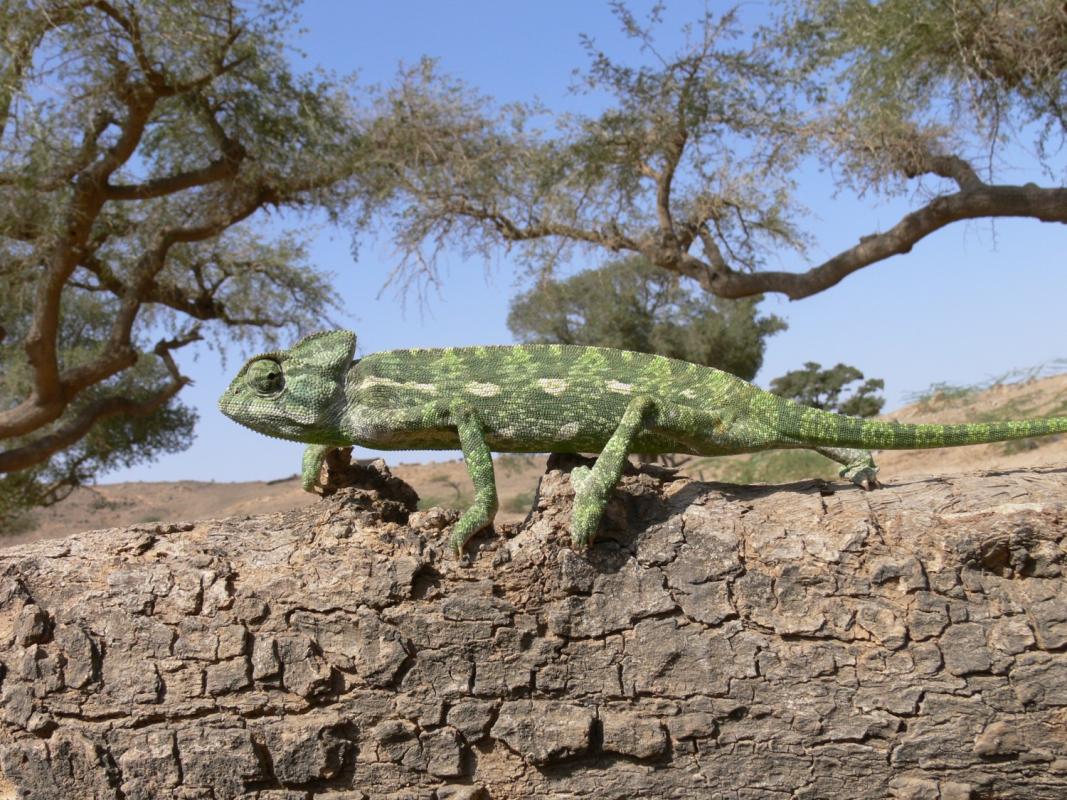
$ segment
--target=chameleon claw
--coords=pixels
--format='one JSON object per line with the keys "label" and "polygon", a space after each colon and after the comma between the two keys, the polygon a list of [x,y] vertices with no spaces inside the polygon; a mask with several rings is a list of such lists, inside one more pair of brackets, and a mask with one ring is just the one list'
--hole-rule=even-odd
{"label": "chameleon claw", "polygon": [[583,476],[585,480],[580,480],[580,486],[576,494],[572,515],[571,528],[571,537],[572,547],[579,550],[587,549],[593,542],[607,503],[607,498],[604,493],[595,491],[595,485],[589,476]]}
{"label": "chameleon claw", "polygon": [[847,477],[856,485],[866,491],[882,488],[882,484],[878,480],[875,473],[877,468],[871,468],[867,467],[856,471],[854,474],[848,474],[848,470],[842,470],[842,477]]}
{"label": "chameleon claw", "polygon": [[457,536],[454,534],[450,537],[449,542],[450,548],[457,559],[458,560],[462,560],[464,556],[464,548],[465,540],[461,537]]}
{"label": "chameleon claw", "polygon": [[881,484],[877,479],[878,468],[875,464],[869,452],[860,451],[840,471],[840,476],[849,480],[856,485],[866,491],[881,488]]}
{"label": "chameleon claw", "polygon": [[450,547],[459,559],[463,559],[465,545],[473,536],[484,530],[491,528],[496,510],[495,498],[488,509],[476,505],[467,509],[460,517],[453,527],[449,540]]}

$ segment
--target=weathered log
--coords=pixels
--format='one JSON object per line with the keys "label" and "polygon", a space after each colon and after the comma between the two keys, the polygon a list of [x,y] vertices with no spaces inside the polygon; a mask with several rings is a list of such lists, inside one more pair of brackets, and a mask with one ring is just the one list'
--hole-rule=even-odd
{"label": "weathered log", "polygon": [[569,481],[558,461],[543,479],[536,508],[524,524],[478,537],[467,565],[448,556],[442,533],[446,512],[408,513],[413,496],[381,476],[364,489],[345,489],[304,510],[266,516],[92,532],[0,552],[0,769],[0,798],[342,800],[358,798],[941,798],[1061,798],[1067,795],[1067,605],[1063,572],[1067,469],[1045,469],[900,481],[876,493],[813,482],[767,487],[696,483],[650,467],[626,476],[590,553],[568,548]]}

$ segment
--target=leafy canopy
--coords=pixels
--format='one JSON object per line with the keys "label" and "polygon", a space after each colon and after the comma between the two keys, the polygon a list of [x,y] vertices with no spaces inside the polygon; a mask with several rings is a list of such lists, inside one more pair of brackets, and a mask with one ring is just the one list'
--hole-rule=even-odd
{"label": "leafy canopy", "polygon": [[[795,300],[826,290],[856,271],[905,253],[936,230],[964,220],[1019,217],[1067,224],[1067,199],[1061,151],[1066,130],[1067,7],[1059,0],[881,0],[779,0],[773,23],[753,22],[750,10],[701,13],[684,31],[673,49],[663,46],[661,4],[642,20],[621,2],[612,4],[637,53],[608,53],[586,38],[589,60],[578,81],[595,112],[559,113],[535,103],[499,104],[424,64],[406,72],[382,100],[382,114],[371,130],[382,201],[391,214],[406,276],[434,276],[435,257],[446,246],[457,245],[471,252],[513,251],[541,275],[579,255],[629,253],[694,281],[711,294],[730,299],[777,291]],[[814,265],[806,261],[811,240],[796,189],[803,170],[820,163],[857,195],[875,191],[911,195],[911,210],[886,230],[856,231],[856,243]],[[1021,168],[1044,178],[1021,186],[1011,182]]]}
{"label": "leafy canopy", "polygon": [[364,124],[344,83],[325,76],[293,74],[283,52],[295,18],[293,1],[269,0],[251,6],[231,0],[16,0],[0,5],[0,379],[0,520],[29,505],[52,503],[106,469],[142,462],[189,445],[195,414],[178,399],[187,382],[172,354],[205,337],[215,344],[258,343],[320,325],[334,304],[326,275],[307,264],[304,241],[294,234],[271,235],[262,223],[272,209],[322,209],[360,221],[367,188],[361,178]]}

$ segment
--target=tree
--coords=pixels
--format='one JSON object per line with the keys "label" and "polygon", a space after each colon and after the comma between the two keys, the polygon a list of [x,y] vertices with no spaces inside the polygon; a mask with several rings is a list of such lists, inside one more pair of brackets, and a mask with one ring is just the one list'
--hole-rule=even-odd
{"label": "tree", "polygon": [[270,0],[251,9],[235,0],[15,0],[0,7],[0,391],[0,517],[28,505],[52,503],[103,470],[188,446],[195,415],[177,399],[187,382],[172,354],[207,336],[216,343],[268,339],[319,322],[331,303],[325,276],[306,265],[302,241],[290,235],[271,237],[253,223],[268,210],[287,208],[359,209],[361,130],[344,87],[322,77],[293,75],[284,60],[283,35],[294,19],[291,0]]}
{"label": "tree", "polygon": [[[770,392],[808,406],[853,416],[868,417],[878,415],[884,404],[884,399],[874,394],[884,389],[883,379],[864,379],[864,374],[854,367],[839,363],[832,368],[822,369],[820,363],[806,362],[803,369],[791,371],[771,381]],[[849,386],[857,381],[864,381],[860,386]],[[848,386],[848,397],[841,396]]]}
{"label": "tree", "polygon": [[[558,114],[530,103],[498,107],[461,84],[444,80],[428,65],[409,71],[388,98],[389,113],[373,131],[383,181],[390,184],[398,241],[411,271],[433,271],[433,255],[448,241],[481,251],[513,246],[537,270],[549,270],[577,248],[642,255],[655,265],[693,279],[706,291],[726,299],[778,291],[795,300],[823,291],[858,270],[907,251],[932,232],[962,220],[1008,217],[1067,223],[1067,188],[1053,158],[1067,131],[1067,7],[1059,0],[1002,3],[991,0],[782,0],[780,20],[759,30],[742,26],[736,13],[706,14],[690,27],[680,51],[662,52],[654,35],[662,7],[642,21],[620,3],[614,5],[622,26],[642,50],[637,64],[614,58],[586,39],[591,62],[583,81],[593,104],[608,96],[606,107],[598,114]],[[914,208],[889,229],[860,235],[858,243],[818,264],[780,271],[767,266],[803,255],[808,240],[794,191],[799,170],[815,158],[832,168],[844,187],[857,192],[913,193]],[[1019,167],[1047,174],[1046,184],[1005,182]]]}
{"label": "tree", "polygon": [[564,280],[546,280],[512,300],[507,326],[520,341],[604,346],[662,355],[722,369],[749,381],[762,365],[766,337],[786,328],[786,323],[775,315],[757,316],[758,298],[719,303],[685,285],[676,274],[654,266],[641,256],[614,261],[602,267],[584,271]]}

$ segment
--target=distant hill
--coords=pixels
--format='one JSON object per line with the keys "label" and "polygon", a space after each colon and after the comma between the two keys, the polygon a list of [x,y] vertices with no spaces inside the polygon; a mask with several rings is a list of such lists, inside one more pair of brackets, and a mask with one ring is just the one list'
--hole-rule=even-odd
{"label": "distant hill", "polygon": [[[0,540],[4,545],[61,536],[79,531],[161,521],[182,521],[281,511],[317,502],[315,497],[302,491],[296,476],[275,481],[230,483],[189,481],[104,484],[77,491],[57,506],[36,512],[34,530]],[[983,391],[950,388],[883,417],[908,422],[971,422],[1039,416],[1067,415],[1067,374],[1022,383],[998,385]],[[995,469],[1014,469],[1058,463],[1067,465],[1067,434],[1024,441],[926,451],[885,451],[877,459],[883,481],[892,482],[922,476]],[[684,458],[679,470],[702,480],[774,483],[818,477],[834,478],[837,470],[831,462],[809,451],[781,451],[714,459]],[[442,505],[466,506],[472,491],[463,462],[455,461],[398,465],[392,472],[414,486],[422,499],[422,507]],[[501,502],[500,521],[520,521],[528,512],[538,480],[544,470],[545,456],[502,455],[495,462]]]}

